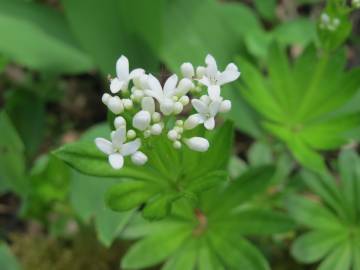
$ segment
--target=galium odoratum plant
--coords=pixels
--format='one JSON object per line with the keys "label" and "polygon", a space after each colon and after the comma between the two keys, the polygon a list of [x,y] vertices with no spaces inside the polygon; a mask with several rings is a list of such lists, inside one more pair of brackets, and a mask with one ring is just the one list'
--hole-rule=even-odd
{"label": "galium odoratum plant", "polygon": [[107,204],[113,211],[127,211],[141,206],[143,216],[148,219],[160,219],[169,214],[173,203],[182,198],[186,199],[194,205],[198,204],[201,192],[227,180],[227,168],[232,149],[233,133],[233,124],[227,121],[220,123],[215,127],[215,118],[219,113],[228,111],[231,107],[231,102],[221,97],[221,86],[238,78],[240,74],[235,64],[228,64],[224,71],[219,71],[215,59],[209,54],[205,61],[206,65],[195,68],[189,62],[181,65],[182,78],[180,79],[175,75],[170,76],[163,85],[152,75],[138,69],[130,72],[127,59],[123,56],[117,61],[117,77],[110,80],[110,92],[103,95],[102,100],[110,110],[111,126],[110,139],[105,139],[102,133],[94,141],[82,140],[65,146],[54,152],[58,157],[77,170],[85,174],[96,176],[118,178],[119,182],[108,190],[106,197]]}
{"label": "galium odoratum plant", "polygon": [[337,179],[329,173],[324,173],[316,174],[303,171],[302,177],[306,185],[317,197],[313,195],[307,196],[292,196],[286,201],[291,215],[298,224],[309,230],[298,237],[295,241],[292,247],[292,254],[299,261],[303,263],[314,263],[322,261],[317,269],[322,270],[355,270],[360,269],[360,158],[356,152],[352,150],[343,150],[340,155],[337,168],[339,179]]}
{"label": "galium odoratum plant", "polygon": [[[184,144],[192,150],[202,152],[207,151],[209,147],[208,139],[198,136],[189,136],[189,131],[202,124],[208,130],[213,130],[215,126],[215,118],[218,113],[228,112],[231,108],[231,102],[222,98],[220,92],[221,85],[234,81],[241,75],[234,63],[229,64],[223,72],[219,71],[215,59],[210,55],[206,55],[206,67],[200,66],[195,69],[191,63],[185,63],[181,65],[183,78],[179,79],[176,74],[171,75],[162,86],[158,79],[151,74],[146,74],[143,69],[135,69],[129,73],[129,61],[125,56],[121,56],[116,63],[116,72],[117,76],[110,81],[110,90],[113,95],[105,93],[101,99],[111,112],[115,114],[114,125],[115,130],[111,134],[111,141],[101,138],[95,140],[97,147],[108,156],[110,165],[115,169],[121,169],[124,164],[124,157],[131,156],[132,162],[138,165],[142,165],[147,162],[148,156],[139,150],[150,136],[157,136],[163,133],[167,134],[167,138],[173,142],[173,148],[180,149]],[[182,115],[184,109],[187,105],[192,106],[196,112],[187,118]],[[121,115],[126,112],[126,118]]]}

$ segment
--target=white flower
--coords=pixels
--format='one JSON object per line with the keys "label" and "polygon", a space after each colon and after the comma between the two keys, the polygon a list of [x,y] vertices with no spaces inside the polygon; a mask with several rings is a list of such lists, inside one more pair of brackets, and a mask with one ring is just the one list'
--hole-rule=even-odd
{"label": "white flower", "polygon": [[221,103],[219,100],[217,100],[213,101],[208,98],[209,99],[202,98],[202,100],[197,99],[193,99],[191,102],[193,106],[198,113],[192,115],[185,121],[184,125],[185,129],[191,129],[195,127],[200,124],[204,124],[205,128],[209,130],[212,130],[215,126],[215,117],[219,111]]}
{"label": "white flower", "polygon": [[212,55],[208,54],[205,59],[207,66],[205,69],[205,73],[199,81],[203,84],[208,87],[208,93],[211,99],[215,100],[219,99],[220,95],[220,86],[225,84],[236,80],[240,75],[240,73],[236,65],[232,63],[228,64],[224,72],[219,72],[216,61]]}
{"label": "white flower", "polygon": [[193,137],[189,139],[184,139],[185,144],[192,150],[200,152],[205,152],[207,151],[209,147],[209,143],[207,139],[200,137]]}
{"label": "white flower", "polygon": [[325,29],[330,31],[334,31],[338,28],[340,24],[340,20],[338,18],[334,18],[330,17],[327,13],[322,13],[320,17],[320,25],[319,25],[321,29]]}
{"label": "white flower", "polygon": [[176,74],[169,77],[166,81],[163,87],[161,85],[158,79],[153,76],[150,73],[148,81],[150,90],[145,90],[145,94],[149,96],[154,97],[159,103],[161,112],[165,115],[169,115],[173,113],[179,113],[182,111],[183,107],[182,103],[178,102],[179,97],[186,95],[194,85],[189,79],[185,78],[180,81],[177,87],[178,79]]}
{"label": "white flower", "polygon": [[155,110],[155,103],[152,97],[144,97],[142,100],[141,107],[142,105],[142,110],[135,114],[134,118],[133,119],[133,126],[139,130],[143,131],[149,128],[151,122],[152,114],[154,114]]}
{"label": "white flower", "polygon": [[124,56],[123,55],[117,60],[116,67],[116,71],[117,77],[111,80],[110,87],[110,89],[112,93],[117,93],[121,90],[125,90],[128,88],[129,82],[132,79],[137,76],[139,76],[144,73],[144,69],[134,69],[133,71],[129,72],[129,63],[128,59]]}
{"label": "white flower", "polygon": [[193,79],[192,78],[195,74],[194,68],[192,64],[188,62],[181,64],[181,72],[184,77],[189,79]]}
{"label": "white flower", "polygon": [[126,139],[126,129],[123,127],[112,133],[112,140],[111,142],[103,138],[96,138],[95,143],[98,149],[107,155],[108,155],[108,159],[111,166],[115,169],[122,169],[124,162],[124,157],[129,155],[133,156],[135,154],[137,157],[141,152],[138,151],[141,145],[140,138],[127,143],[124,143]]}

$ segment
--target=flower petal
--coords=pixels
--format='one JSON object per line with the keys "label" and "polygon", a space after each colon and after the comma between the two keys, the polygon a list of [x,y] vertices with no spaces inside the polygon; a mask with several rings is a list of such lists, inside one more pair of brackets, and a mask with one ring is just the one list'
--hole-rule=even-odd
{"label": "flower petal", "polygon": [[210,54],[208,54],[205,59],[205,63],[207,64],[206,70],[207,76],[216,77],[218,73],[218,69],[216,61],[212,55]]}
{"label": "flower petal", "polygon": [[120,169],[122,168],[124,163],[124,159],[122,155],[118,153],[114,153],[114,154],[109,155],[109,157],[108,159],[111,166],[115,169]]}
{"label": "flower petal", "polygon": [[144,69],[138,68],[133,70],[132,70],[129,75],[129,79],[132,79],[138,77],[136,78],[140,78],[143,74],[144,76],[145,72]]}
{"label": "flower petal", "polygon": [[184,124],[184,128],[188,130],[192,129],[199,125],[199,124],[204,123],[205,119],[204,116],[203,118],[200,114],[194,114],[192,115],[191,115],[185,120]]}
{"label": "flower petal", "polygon": [[215,125],[215,121],[214,117],[211,117],[207,119],[204,123],[204,125],[206,129],[210,130],[214,129]]}
{"label": "flower petal", "polygon": [[118,93],[122,88],[124,84],[125,83],[117,78],[115,78],[111,80],[110,85],[110,91],[115,94],[116,93]]}
{"label": "flower petal", "polygon": [[218,82],[220,86],[221,85],[234,81],[239,78],[240,74],[236,65],[232,63],[231,63],[226,67],[225,71],[220,74]]}
{"label": "flower petal", "polygon": [[208,94],[212,100],[219,100],[220,98],[220,86],[216,85],[210,85],[208,88]]}
{"label": "flower petal", "polygon": [[198,80],[200,83],[208,87],[212,84],[211,83],[208,77],[204,76],[202,78]]}
{"label": "flower petal", "polygon": [[201,114],[205,114],[208,113],[208,108],[205,103],[198,99],[193,99],[191,102],[196,111]]}
{"label": "flower petal", "polygon": [[126,156],[134,154],[139,149],[141,145],[141,140],[139,139],[137,139],[130,142],[124,144],[121,149],[120,152],[123,156]]}
{"label": "flower petal", "polygon": [[112,143],[114,147],[119,148],[121,147],[126,138],[126,128],[123,126],[121,127],[115,131],[114,132],[112,136]]}
{"label": "flower petal", "polygon": [[116,65],[116,69],[117,77],[121,80],[127,81],[129,78],[129,63],[128,59],[124,56],[123,55],[117,60]]}
{"label": "flower petal", "polygon": [[156,93],[155,94],[159,96],[163,96],[163,93],[161,85],[158,79],[151,74],[149,74],[148,81],[149,86],[150,90],[151,90]]}
{"label": "flower petal", "polygon": [[95,143],[98,149],[102,152],[108,155],[112,154],[113,152],[113,147],[111,142],[103,138],[96,138],[95,141]]}
{"label": "flower petal", "polygon": [[176,88],[176,85],[178,81],[178,78],[176,74],[174,74],[168,78],[165,83],[163,88],[164,94],[165,96],[170,97],[174,92]]}
{"label": "flower petal", "polygon": [[145,90],[144,92],[146,96],[152,97],[156,99],[159,103],[160,102],[163,100],[163,96],[161,95],[160,95],[154,91],[150,90]]}
{"label": "flower petal", "polygon": [[155,111],[155,103],[153,98],[151,97],[144,97],[142,100],[141,105],[143,110],[147,111],[151,114],[153,114]]}
{"label": "flower petal", "polygon": [[193,83],[190,79],[184,78],[181,81],[180,79],[178,86],[176,90],[176,95],[178,96],[182,96],[187,94],[190,90],[191,89],[195,87]]}
{"label": "flower petal", "polygon": [[221,104],[221,100],[220,99],[218,100],[212,101],[209,106],[209,112],[211,117],[215,117],[219,111],[220,109]]}

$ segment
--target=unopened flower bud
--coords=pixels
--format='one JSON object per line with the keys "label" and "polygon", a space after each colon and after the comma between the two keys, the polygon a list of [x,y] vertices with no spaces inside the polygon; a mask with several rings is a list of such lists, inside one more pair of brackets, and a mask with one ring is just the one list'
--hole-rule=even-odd
{"label": "unopened flower bud", "polygon": [[200,152],[205,152],[207,151],[209,147],[209,143],[207,139],[200,137],[192,137],[192,138],[184,140],[186,145],[192,150]]}
{"label": "unopened flower bud", "polygon": [[183,76],[190,79],[195,75],[194,68],[192,64],[188,62],[181,64],[181,72]]}
{"label": "unopened flower bud", "polygon": [[144,111],[142,110],[135,114],[135,115],[133,118],[133,126],[138,129],[142,131],[143,131],[149,127],[151,120],[151,116],[149,112],[148,111]]}
{"label": "unopened flower bud", "polygon": [[138,151],[134,153],[131,157],[132,162],[137,165],[142,165],[146,163],[148,159],[146,155],[140,151]]}
{"label": "unopened flower bud", "polygon": [[184,106],[185,106],[190,103],[188,102],[190,101],[188,96],[184,95],[186,96],[182,96],[179,100],[180,103]]}
{"label": "unopened flower bud", "polygon": [[191,80],[186,78],[183,78],[179,83],[177,88],[176,93],[178,96],[182,96],[187,94],[191,89],[195,88],[195,86]]}
{"label": "unopened flower bud", "polygon": [[175,149],[180,149],[182,145],[180,141],[174,141],[173,146]]}
{"label": "unopened flower bud", "polygon": [[175,125],[174,130],[179,134],[183,133],[183,128],[178,126],[176,126]]}
{"label": "unopened flower bud", "polygon": [[195,128],[196,126],[200,124],[199,118],[195,113],[194,115],[190,115],[185,121],[184,124],[184,128],[188,130]]}
{"label": "unopened flower bud", "polygon": [[230,100],[225,100],[221,102],[219,110],[221,113],[225,113],[230,111],[231,109],[231,107],[232,105]]}
{"label": "unopened flower bud", "polygon": [[125,121],[124,117],[120,116],[117,116],[114,120],[114,125],[116,129],[119,129],[121,127],[126,127],[126,119]]}
{"label": "unopened flower bud", "polygon": [[162,131],[162,126],[159,124],[155,124],[151,126],[151,134],[156,135],[160,135]]}
{"label": "unopened flower bud", "polygon": [[173,141],[177,140],[178,134],[174,129],[173,129],[169,131],[167,135],[169,139]]}
{"label": "unopened flower bud", "polygon": [[147,138],[151,136],[151,131],[148,129],[144,131],[144,137]]}
{"label": "unopened flower bud", "polygon": [[111,79],[110,86],[110,91],[115,94],[119,92],[123,86],[123,82],[118,79],[119,78],[113,78],[115,79]]}
{"label": "unopened flower bud", "polygon": [[174,109],[173,110],[175,114],[178,114],[182,112],[183,108],[183,107],[182,103],[178,102],[177,101],[174,105]]}
{"label": "unopened flower bud", "polygon": [[106,105],[107,105],[109,100],[111,97],[111,95],[107,93],[104,93],[102,96],[102,102]]}
{"label": "unopened flower bud", "polygon": [[110,97],[107,104],[110,111],[111,111],[115,114],[119,114],[123,112],[124,108],[123,109],[123,104],[120,98],[121,97],[115,96],[114,97]]}
{"label": "unopened flower bud", "polygon": [[156,123],[160,121],[161,119],[161,114],[157,112],[154,112],[152,115],[152,121]]}
{"label": "unopened flower bud", "polygon": [[135,138],[136,136],[136,132],[132,129],[131,129],[127,131],[127,138],[130,140]]}
{"label": "unopened flower bud", "polygon": [[183,126],[184,122],[183,120],[176,120],[175,125],[181,127]]}
{"label": "unopened flower bud", "polygon": [[131,99],[122,99],[123,103],[125,109],[129,110],[133,108],[133,103]]}
{"label": "unopened flower bud", "polygon": [[167,99],[160,104],[160,108],[161,112],[163,112],[164,115],[170,115],[174,110],[174,102],[172,100],[168,99]]}

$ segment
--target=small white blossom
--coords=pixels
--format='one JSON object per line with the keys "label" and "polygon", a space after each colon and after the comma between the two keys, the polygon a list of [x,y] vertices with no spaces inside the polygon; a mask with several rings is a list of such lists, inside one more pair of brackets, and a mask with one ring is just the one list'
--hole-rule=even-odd
{"label": "small white blossom", "polygon": [[192,150],[200,152],[205,152],[207,151],[209,147],[209,143],[207,139],[200,137],[191,137],[193,138],[185,139],[184,140],[185,144]]}
{"label": "small white blossom", "polygon": [[178,135],[180,135],[173,129],[169,131],[167,135],[170,140],[174,141],[178,139]]}
{"label": "small white blossom", "polygon": [[148,81],[150,90],[145,90],[145,94],[149,96],[153,97],[159,102],[160,106],[160,111],[165,115],[169,115],[173,113],[180,113],[180,107],[182,111],[182,109],[179,104],[175,105],[175,104],[179,98],[187,94],[194,85],[190,80],[185,78],[180,81],[177,87],[178,79],[176,74],[169,77],[166,81],[163,88],[158,79],[153,76],[150,73]]}
{"label": "small white blossom", "polygon": [[230,111],[232,106],[231,101],[229,100],[223,100],[220,105],[219,112],[224,113],[226,113]]}
{"label": "small white blossom", "polygon": [[144,74],[144,69],[134,69],[133,71],[129,72],[129,63],[128,59],[124,56],[122,56],[117,60],[116,67],[116,71],[117,77],[112,79],[110,85],[110,89],[112,93],[117,93],[122,90],[126,90],[128,88],[129,82],[132,79],[137,76],[141,76],[139,75]]}
{"label": "small white blossom", "polygon": [[213,101],[209,100],[206,101],[197,99],[193,99],[191,102],[193,106],[198,113],[192,115],[185,121],[184,125],[185,129],[191,129],[195,127],[200,124],[204,124],[204,127],[209,130],[210,130],[214,129],[215,125],[215,117],[219,111],[221,103],[221,102],[217,100]]}
{"label": "small white blossom", "polygon": [[340,24],[340,20],[338,18],[334,18],[330,17],[327,13],[322,13],[320,18],[320,22],[319,26],[321,29],[325,29],[329,31],[334,31],[338,28]]}
{"label": "small white blossom", "polygon": [[107,93],[104,93],[102,96],[102,100],[103,104],[108,105],[108,102],[111,97],[111,95]]}
{"label": "small white blossom", "polygon": [[162,131],[163,128],[161,124],[157,123],[153,125],[152,125],[150,130],[152,135],[160,135]]}
{"label": "small white blossom", "polygon": [[136,132],[132,129],[131,129],[127,131],[127,138],[130,139],[134,139],[136,136]]}
{"label": "small white blossom", "polygon": [[206,57],[205,61],[207,65],[205,69],[205,73],[199,81],[208,88],[208,94],[212,100],[216,100],[220,98],[220,86],[225,84],[236,80],[241,75],[236,65],[232,63],[228,64],[225,70],[223,72],[219,72],[216,61],[210,53]]}
{"label": "small white blossom", "polygon": [[124,162],[124,157],[126,156],[133,155],[137,153],[142,153],[138,151],[141,145],[140,139],[135,140],[127,143],[124,143],[126,139],[126,129],[123,127],[112,133],[112,140],[111,142],[103,138],[96,138],[95,143],[99,150],[103,152],[104,154],[108,155],[108,159],[111,166],[115,169],[122,169]]}

